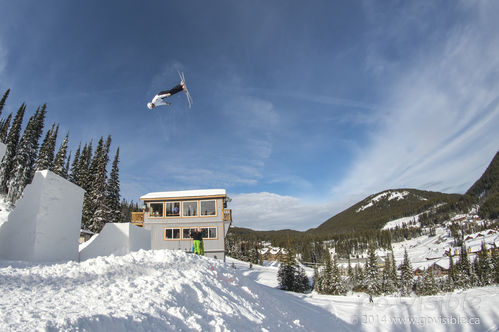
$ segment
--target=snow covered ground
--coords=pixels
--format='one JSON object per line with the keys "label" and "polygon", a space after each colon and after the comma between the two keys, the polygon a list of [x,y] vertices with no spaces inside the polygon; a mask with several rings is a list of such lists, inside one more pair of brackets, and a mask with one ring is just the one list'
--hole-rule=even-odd
{"label": "snow covered ground", "polygon": [[314,294],[295,294],[277,289],[276,275],[278,267],[274,262],[249,269],[249,264],[230,259],[225,262],[170,250],[146,251],[142,250],[123,256],[96,257],[80,263],[39,264],[0,260],[0,331],[35,331],[39,330],[102,331],[315,331],[403,331],[411,330],[460,331],[498,331],[499,287],[489,287],[430,297],[378,297],[371,304],[363,293],[346,296],[330,296]]}
{"label": "snow covered ground", "polygon": [[401,227],[406,224],[411,224],[409,223],[415,222],[415,227],[420,227],[420,223],[418,222],[420,214],[417,215],[408,217],[404,217],[394,220],[387,222],[382,229],[383,230],[387,230],[392,229],[397,227]]}
{"label": "snow covered ground", "polygon": [[369,202],[356,210],[357,213],[366,209],[372,206],[376,203],[382,199],[386,199],[390,201],[394,199],[398,200],[402,199],[408,195],[411,194],[407,191],[386,191],[373,197]]}

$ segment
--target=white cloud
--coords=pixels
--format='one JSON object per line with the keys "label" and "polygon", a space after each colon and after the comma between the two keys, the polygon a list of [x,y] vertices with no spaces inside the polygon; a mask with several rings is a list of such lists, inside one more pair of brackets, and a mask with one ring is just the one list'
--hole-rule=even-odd
{"label": "white cloud", "polygon": [[262,192],[258,193],[231,195],[232,201],[229,207],[233,209],[233,217],[234,221],[233,226],[250,228],[256,230],[274,230],[283,229],[306,230],[310,228],[316,227],[322,222],[343,209],[348,205],[343,202],[327,203],[316,203],[318,204],[307,203],[296,197],[288,196],[282,196],[274,193]]}
{"label": "white cloud", "polygon": [[360,193],[369,194],[389,188],[407,187],[450,192],[463,192],[479,177],[498,149],[499,135],[499,70],[499,36],[493,31],[497,30],[496,11],[477,11],[476,16],[467,26],[459,26],[449,33],[446,41],[416,58],[411,65],[392,86],[387,101],[387,108],[392,110],[382,125],[371,137],[370,143],[358,153],[357,159],[345,180],[332,190],[336,193]]}
{"label": "white cloud", "polygon": [[[391,62],[376,51],[379,72],[390,73],[392,81],[384,104],[380,107],[318,98],[316,102],[339,104],[372,110],[378,122],[369,137],[368,144],[357,151],[356,157],[346,177],[338,184],[333,186],[329,202],[314,204],[305,202],[299,198],[268,193],[260,193],[235,195],[233,203],[235,226],[264,230],[289,228],[303,230],[316,226],[330,217],[369,195],[386,189],[406,187],[447,192],[463,192],[479,178],[499,148],[499,56],[499,38],[496,20],[497,9],[477,9],[466,24],[456,26],[445,34],[446,39],[405,61]],[[417,23],[417,13],[412,12],[412,25]],[[406,33],[412,27],[404,26],[398,32]],[[397,41],[399,36],[391,34],[390,39]]]}
{"label": "white cloud", "polygon": [[7,54],[8,56],[7,50],[5,46],[5,44],[0,38],[0,80],[4,80],[5,70],[7,63]]}

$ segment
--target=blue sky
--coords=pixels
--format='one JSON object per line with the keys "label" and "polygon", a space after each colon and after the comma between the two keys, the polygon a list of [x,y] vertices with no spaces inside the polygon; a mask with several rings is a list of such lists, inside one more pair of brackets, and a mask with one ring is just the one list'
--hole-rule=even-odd
{"label": "blue sky", "polygon": [[[4,114],[15,111],[25,101],[30,115],[41,104],[48,103],[47,125],[55,121],[60,123],[62,133],[68,132],[73,152],[80,143],[112,134],[114,151],[119,145],[122,196],[131,201],[148,192],[191,189],[225,188],[233,199],[234,225],[256,229],[309,229],[368,195],[390,188],[414,188],[462,194],[483,172],[499,147],[499,3],[492,1],[348,1],[200,1],[178,2],[156,1],[1,1],[2,17],[0,24],[0,90],[12,89]],[[178,84],[177,69],[184,72],[195,103],[190,110],[183,95],[172,96],[172,106],[149,111],[145,105],[158,92]]]}

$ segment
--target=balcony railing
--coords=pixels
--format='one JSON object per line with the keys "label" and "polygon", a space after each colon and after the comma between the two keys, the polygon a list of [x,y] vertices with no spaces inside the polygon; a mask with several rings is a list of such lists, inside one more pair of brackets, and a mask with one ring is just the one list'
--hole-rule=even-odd
{"label": "balcony railing", "polygon": [[132,212],[131,217],[131,222],[135,225],[141,227],[143,227],[144,219],[144,212]]}
{"label": "balcony railing", "polygon": [[231,209],[224,209],[223,212],[223,220],[226,221],[232,221],[232,214]]}
{"label": "balcony railing", "polygon": [[[131,217],[131,222],[135,225],[142,227],[144,222],[144,212],[132,212]],[[231,209],[223,209],[223,220],[226,221],[232,221],[232,213]]]}

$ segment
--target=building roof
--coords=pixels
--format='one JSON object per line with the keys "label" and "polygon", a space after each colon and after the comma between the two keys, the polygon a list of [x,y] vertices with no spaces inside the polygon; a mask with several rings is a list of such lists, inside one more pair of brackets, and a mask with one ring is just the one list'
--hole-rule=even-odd
{"label": "building roof", "polygon": [[140,197],[140,200],[158,199],[169,198],[199,197],[206,196],[226,196],[226,189],[201,189],[199,190],[193,190],[177,191],[157,192],[149,193]]}

